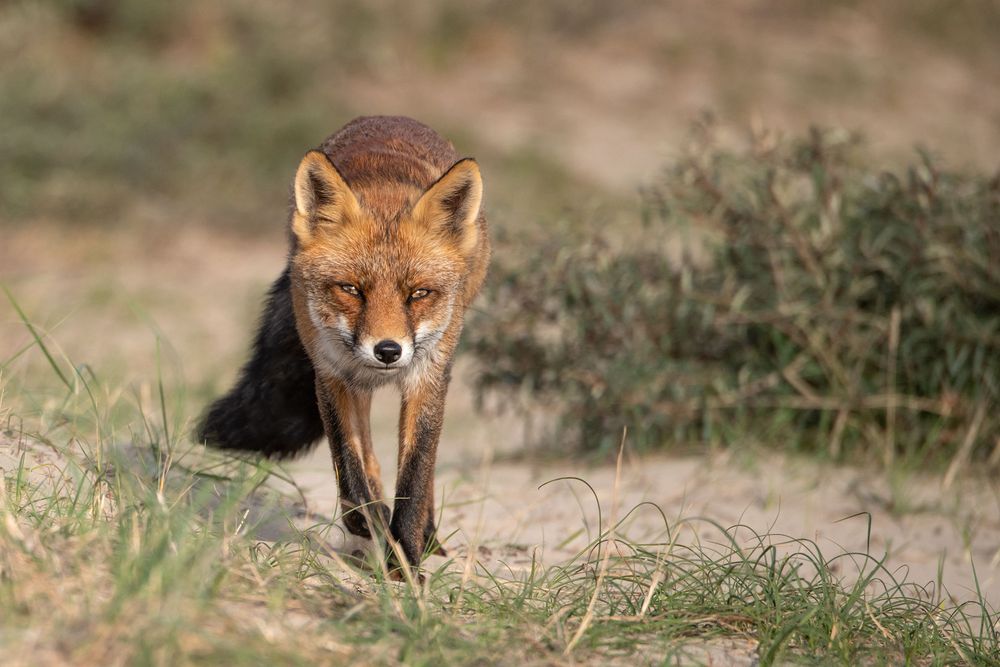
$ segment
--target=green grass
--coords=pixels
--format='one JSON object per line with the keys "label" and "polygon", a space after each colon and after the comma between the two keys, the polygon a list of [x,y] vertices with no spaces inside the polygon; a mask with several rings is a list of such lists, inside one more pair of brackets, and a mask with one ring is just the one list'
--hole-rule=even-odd
{"label": "green grass", "polygon": [[[387,581],[378,567],[359,569],[328,549],[326,537],[336,527],[320,516],[297,528],[295,489],[282,495],[266,479],[287,479],[280,468],[208,453],[188,440],[186,415],[177,413],[179,389],[157,378],[136,395],[103,383],[96,373],[62,359],[39,334],[30,353],[45,357],[56,384],[28,383],[5,362],[0,390],[1,451],[16,454],[0,485],[0,634],[6,655],[27,664],[309,664],[355,660],[378,664],[568,664],[572,662],[690,664],[728,646],[759,656],[760,664],[997,664],[997,615],[982,598],[955,607],[938,586],[922,587],[888,570],[877,553],[828,553],[813,541],[718,524],[706,518],[665,519],[661,537],[637,543],[620,532],[630,512],[662,512],[653,505],[614,509],[578,555],[563,562],[493,570],[461,554],[426,573],[426,583]],[[273,517],[285,518],[284,539],[264,542],[257,528]]]}

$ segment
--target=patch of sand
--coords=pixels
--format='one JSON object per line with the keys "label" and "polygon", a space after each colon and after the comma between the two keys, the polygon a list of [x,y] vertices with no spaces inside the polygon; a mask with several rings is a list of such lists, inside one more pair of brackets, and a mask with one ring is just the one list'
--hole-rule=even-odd
{"label": "patch of sand", "polygon": [[[884,474],[854,467],[823,465],[811,460],[765,455],[754,461],[742,461],[727,453],[702,456],[626,456],[617,486],[615,467],[585,465],[570,461],[541,464],[519,461],[492,461],[496,453],[509,452],[516,443],[511,424],[473,416],[469,391],[456,379],[440,449],[436,478],[436,499],[443,512],[439,528],[450,551],[458,556],[474,549],[482,563],[526,568],[534,557],[549,565],[561,562],[578,553],[598,531],[598,509],[592,494],[580,481],[548,481],[571,476],[586,480],[598,495],[605,524],[642,503],[655,503],[664,513],[673,536],[681,543],[720,541],[723,536],[710,521],[725,527],[745,525],[736,535],[752,545],[754,532],[814,540],[828,559],[842,551],[867,552],[878,558],[888,552],[887,567],[898,578],[926,586],[935,582],[940,564],[946,593],[957,602],[976,598],[973,564],[985,597],[995,606],[1000,604],[1000,486],[994,481],[965,478],[944,491],[940,476],[913,475],[891,479]],[[337,492],[328,451],[325,444],[287,468],[305,491],[311,511],[328,516],[335,515]],[[395,459],[395,397],[387,392],[376,399],[373,422],[376,450],[383,464],[387,493],[393,488],[392,463]],[[621,527],[626,536],[636,541],[665,542],[666,534],[663,517],[650,506],[633,513]]]}

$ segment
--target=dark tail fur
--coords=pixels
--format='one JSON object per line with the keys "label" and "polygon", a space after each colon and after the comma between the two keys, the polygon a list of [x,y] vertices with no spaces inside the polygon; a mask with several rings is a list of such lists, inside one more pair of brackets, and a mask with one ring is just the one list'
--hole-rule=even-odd
{"label": "dark tail fur", "polygon": [[317,404],[313,367],[300,341],[295,327],[290,287],[290,276],[287,268],[271,287],[252,348],[250,358],[244,366],[234,387],[212,404],[199,425],[197,437],[214,447],[258,453],[273,458],[291,457],[308,449],[323,436],[323,427]]}

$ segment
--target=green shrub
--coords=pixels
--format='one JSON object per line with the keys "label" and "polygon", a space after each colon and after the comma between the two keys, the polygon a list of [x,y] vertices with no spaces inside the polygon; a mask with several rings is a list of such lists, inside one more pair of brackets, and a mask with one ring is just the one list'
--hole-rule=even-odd
{"label": "green shrub", "polygon": [[[471,323],[468,342],[483,365],[477,381],[480,395],[510,405],[556,410],[564,439],[585,449],[610,450],[628,425],[631,443],[647,447],[755,436],[777,444],[826,448],[835,456],[870,451],[890,460],[900,453],[922,460],[946,455],[959,462],[1000,454],[1000,180],[943,171],[926,153],[901,173],[871,168],[857,139],[815,130],[809,137],[733,152],[705,145],[667,171],[661,185],[650,193],[641,235],[607,227],[586,239],[564,235],[523,244],[538,250],[513,262],[510,253],[498,252],[483,312]],[[669,244],[685,248],[670,260]]]}

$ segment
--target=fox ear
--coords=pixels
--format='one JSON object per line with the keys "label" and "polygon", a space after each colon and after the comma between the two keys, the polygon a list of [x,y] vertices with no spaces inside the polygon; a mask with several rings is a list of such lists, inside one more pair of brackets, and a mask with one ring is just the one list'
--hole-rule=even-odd
{"label": "fox ear", "polygon": [[456,163],[423,194],[413,208],[413,218],[438,233],[456,241],[463,253],[469,253],[474,249],[479,239],[479,229],[477,221],[483,197],[483,186],[478,164],[474,159],[466,158]]}
{"label": "fox ear", "polygon": [[306,154],[300,163],[295,177],[294,190],[295,210],[293,214],[292,229],[301,244],[307,244],[321,227],[328,225],[335,225],[356,217],[360,209],[357,199],[343,178],[324,153],[314,150]]}

